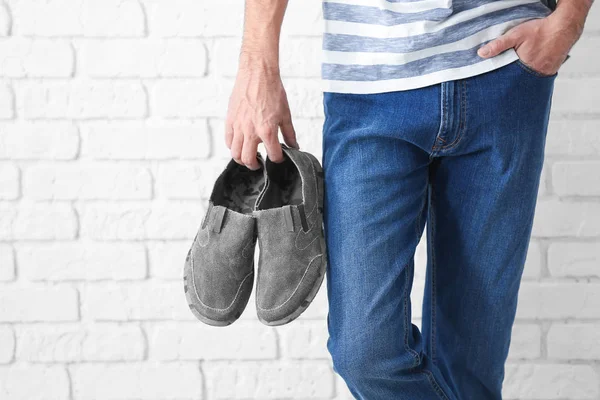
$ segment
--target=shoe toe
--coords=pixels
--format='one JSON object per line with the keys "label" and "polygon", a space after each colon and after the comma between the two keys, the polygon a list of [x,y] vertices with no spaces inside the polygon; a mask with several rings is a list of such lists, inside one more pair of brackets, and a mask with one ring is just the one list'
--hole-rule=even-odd
{"label": "shoe toe", "polygon": [[254,228],[254,221],[252,217],[227,211],[226,221],[219,223],[218,233],[213,224],[201,227],[186,258],[184,273],[184,289],[191,312],[201,321],[211,325],[222,326],[229,325],[239,318],[246,306],[252,289],[254,277],[254,252],[256,240]]}
{"label": "shoe toe", "polygon": [[201,269],[191,260],[186,263],[184,279],[184,289],[190,310],[199,320],[210,325],[219,326],[224,326],[229,325],[238,319],[245,308],[248,302],[252,288],[254,275],[253,271],[248,272],[242,279],[231,280],[223,279],[211,279],[211,274],[204,274],[197,272]]}
{"label": "shoe toe", "polygon": [[299,316],[309,306],[321,285],[325,275],[326,263],[324,255],[320,254],[310,260],[307,267],[301,268],[290,268],[286,274],[279,274],[279,277],[272,279],[262,277],[261,282],[263,286],[257,289],[256,304],[258,318],[267,325],[281,325],[290,322]]}

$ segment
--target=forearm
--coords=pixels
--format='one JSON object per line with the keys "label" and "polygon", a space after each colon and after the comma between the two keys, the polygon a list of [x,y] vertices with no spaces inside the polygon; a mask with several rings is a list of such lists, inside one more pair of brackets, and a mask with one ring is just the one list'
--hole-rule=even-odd
{"label": "forearm", "polygon": [[281,28],[288,0],[246,0],[245,7],[245,18],[241,51],[240,56],[240,69],[252,68],[253,69],[259,68],[270,72],[279,73],[279,45]]}
{"label": "forearm", "polygon": [[567,28],[572,29],[579,35],[582,33],[586,19],[594,0],[558,0],[556,10],[550,15],[554,19],[560,20],[561,24]]}

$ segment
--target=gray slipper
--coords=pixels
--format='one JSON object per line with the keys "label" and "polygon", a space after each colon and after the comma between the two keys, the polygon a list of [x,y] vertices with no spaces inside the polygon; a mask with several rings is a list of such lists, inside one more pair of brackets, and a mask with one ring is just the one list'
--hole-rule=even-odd
{"label": "gray slipper", "polygon": [[308,306],[314,298],[322,284],[327,264],[325,242],[323,232],[323,171],[319,162],[312,154],[282,145],[285,160],[281,163],[274,163],[267,158],[265,165],[267,176],[267,184],[259,199],[254,214],[257,222],[258,240],[260,251],[257,272],[256,305],[258,318],[263,323],[270,326],[283,325],[297,318]]}
{"label": "gray slipper", "polygon": [[184,288],[189,306],[193,314],[201,321],[207,324],[217,326],[226,326],[238,319],[247,305],[253,287],[254,273],[254,255],[257,235],[253,213],[266,182],[266,171],[260,152],[257,156],[262,168],[253,171],[231,160],[216,181],[209,202],[209,206],[199,230],[187,255],[184,270]]}

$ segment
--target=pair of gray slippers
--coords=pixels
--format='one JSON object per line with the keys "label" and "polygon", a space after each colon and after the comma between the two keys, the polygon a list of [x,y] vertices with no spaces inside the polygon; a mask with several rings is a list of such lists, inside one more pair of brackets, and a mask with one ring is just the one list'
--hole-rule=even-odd
{"label": "pair of gray slippers", "polygon": [[319,162],[312,154],[289,147],[282,143],[284,162],[276,163],[257,154],[261,169],[253,171],[231,160],[217,179],[210,198],[207,211],[186,258],[184,273],[184,288],[190,309],[199,320],[212,326],[227,326],[238,319],[247,305],[253,286],[255,275],[254,254],[257,241],[260,249],[256,271],[256,309],[259,320],[269,326],[283,325],[297,318],[309,305],[319,290],[325,275],[327,260],[323,226],[323,170]]}

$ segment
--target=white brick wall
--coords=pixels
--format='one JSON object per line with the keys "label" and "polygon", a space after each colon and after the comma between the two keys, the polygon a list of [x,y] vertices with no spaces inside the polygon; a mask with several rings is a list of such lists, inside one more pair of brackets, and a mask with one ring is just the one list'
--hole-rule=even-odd
{"label": "white brick wall", "polygon": [[[351,399],[342,381],[333,373],[326,347],[326,285],[306,313],[294,323],[275,329],[262,326],[255,317],[253,296],[240,321],[225,329],[208,327],[195,320],[186,305],[181,282],[182,262],[203,214],[214,180],[229,157],[223,138],[223,120],[236,69],[242,23],[243,0],[0,0],[0,400],[180,399]],[[539,206],[527,262],[506,375],[505,394],[506,399],[600,400],[600,53],[600,7],[594,6],[584,35],[557,80]],[[283,30],[281,66],[301,145],[320,156],[323,115],[319,86],[321,17],[319,0],[291,0]],[[419,317],[425,252],[419,247],[414,295],[415,317]]]}

